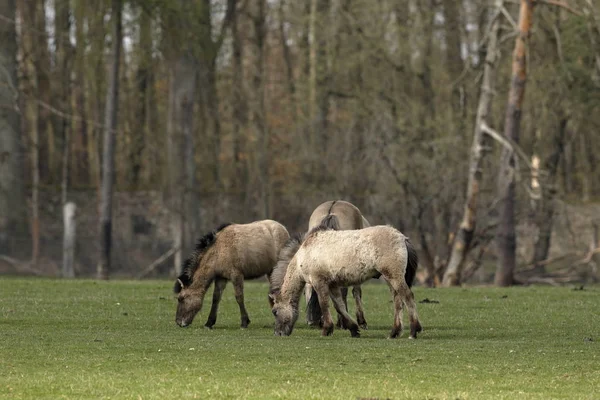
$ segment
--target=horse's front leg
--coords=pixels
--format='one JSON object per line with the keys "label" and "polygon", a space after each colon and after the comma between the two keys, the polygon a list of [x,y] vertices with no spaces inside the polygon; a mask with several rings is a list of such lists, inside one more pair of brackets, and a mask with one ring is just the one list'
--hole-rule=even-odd
{"label": "horse's front leg", "polygon": [[364,316],[364,311],[362,301],[362,290],[360,285],[358,285],[353,287],[352,292],[356,305],[356,312],[357,322],[361,329],[368,329],[367,323]]}
{"label": "horse's front leg", "polygon": [[323,283],[319,283],[315,284],[313,281],[313,287],[317,295],[322,315],[322,336],[328,336],[333,334],[334,326],[331,314],[329,310],[329,289],[327,285]]}
{"label": "horse's front leg", "polygon": [[238,303],[241,315],[241,328],[247,328],[250,322],[244,303],[244,299],[243,288],[244,279],[242,274],[237,274],[231,277],[232,283],[234,287],[236,301]]}
{"label": "horse's front leg", "polygon": [[214,287],[212,303],[210,313],[207,321],[205,327],[212,329],[216,322],[217,318],[217,313],[219,304],[224,290],[227,282],[227,280],[223,278],[216,278],[215,280]]}
{"label": "horse's front leg", "polygon": [[342,291],[339,287],[330,287],[331,297],[340,319],[342,319],[344,325],[351,333],[351,337],[360,337],[359,328],[358,324],[352,319],[348,312],[343,300]]}

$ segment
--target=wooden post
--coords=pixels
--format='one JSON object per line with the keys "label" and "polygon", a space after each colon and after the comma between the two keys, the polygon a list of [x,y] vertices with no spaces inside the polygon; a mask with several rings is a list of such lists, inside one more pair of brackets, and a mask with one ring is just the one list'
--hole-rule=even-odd
{"label": "wooden post", "polygon": [[66,202],[63,207],[64,230],[63,243],[63,259],[62,274],[63,278],[75,278],[74,267],[74,256],[76,240],[76,205],[72,202]]}

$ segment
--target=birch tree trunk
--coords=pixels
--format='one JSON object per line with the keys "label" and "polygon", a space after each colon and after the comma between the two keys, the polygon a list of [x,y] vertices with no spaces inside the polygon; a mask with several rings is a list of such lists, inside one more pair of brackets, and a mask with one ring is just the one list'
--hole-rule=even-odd
{"label": "birch tree trunk", "polygon": [[[26,237],[27,229],[25,206],[25,195],[23,183],[23,163],[21,143],[21,132],[18,105],[17,58],[16,24],[1,22],[0,27],[0,254],[12,254],[16,249],[16,240]],[[16,4],[14,0],[0,1],[0,14],[15,22],[16,16]]]}
{"label": "birch tree trunk", "polygon": [[117,126],[117,118],[119,83],[120,54],[122,41],[121,0],[112,0],[111,4],[112,24],[112,56],[106,100],[105,111],[102,174],[100,205],[100,255],[97,267],[97,279],[108,279],[110,271],[110,263],[112,235],[112,201],[114,177],[114,161],[115,133]]}
{"label": "birch tree trunk", "polygon": [[63,205],[64,234],[63,239],[63,259],[62,274],[63,278],[75,278],[74,267],[74,255],[76,240],[76,206],[74,202],[69,202]]}
{"label": "birch tree trunk", "polygon": [[480,183],[483,175],[482,167],[484,158],[491,145],[489,137],[482,131],[482,124],[487,123],[495,91],[495,78],[499,52],[498,43],[500,31],[500,11],[503,6],[504,0],[495,0],[494,17],[491,22],[483,75],[480,92],[479,102],[476,117],[473,140],[470,153],[467,193],[461,222],[453,243],[451,253],[443,280],[443,286],[455,286],[460,284],[465,259],[469,251],[476,225],[476,218]]}
{"label": "birch tree trunk", "polygon": [[[495,279],[495,284],[499,286],[511,286],[514,282],[514,273],[516,262],[515,204],[515,170],[516,166],[514,152],[505,147],[502,152],[497,191],[499,218],[496,241],[498,258]],[[527,43],[529,39],[533,14],[534,0],[521,0],[518,25],[519,33],[516,39],[512,63],[512,75],[505,120],[504,135],[515,143],[519,144],[521,111],[525,90],[527,73],[526,64]]]}

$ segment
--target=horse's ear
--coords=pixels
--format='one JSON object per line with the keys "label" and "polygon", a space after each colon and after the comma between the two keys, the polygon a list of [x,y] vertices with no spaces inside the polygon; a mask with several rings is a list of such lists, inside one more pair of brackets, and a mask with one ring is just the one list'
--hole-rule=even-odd
{"label": "horse's ear", "polygon": [[177,279],[175,284],[174,291],[175,293],[179,293],[184,287],[184,285],[181,279]]}
{"label": "horse's ear", "polygon": [[279,290],[275,290],[277,291],[273,291],[268,294],[270,302],[274,302],[276,298],[276,297],[279,293]]}

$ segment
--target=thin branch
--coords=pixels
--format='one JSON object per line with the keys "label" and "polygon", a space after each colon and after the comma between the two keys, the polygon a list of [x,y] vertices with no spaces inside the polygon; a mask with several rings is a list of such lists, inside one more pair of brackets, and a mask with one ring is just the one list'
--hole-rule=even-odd
{"label": "thin branch", "polygon": [[490,127],[483,121],[481,124],[481,130],[500,143],[505,147],[510,150],[516,153],[526,163],[530,170],[534,169],[532,165],[527,156],[520,146],[511,139],[497,132]]}
{"label": "thin branch", "polygon": [[552,28],[554,33],[557,45],[557,52],[561,65],[565,72],[569,81],[572,82],[573,78],[566,66],[564,60],[562,49],[560,34],[560,33],[556,24],[555,25],[554,23]]}
{"label": "thin branch", "polygon": [[579,16],[583,16],[583,13],[580,11],[575,9],[568,4],[564,2],[556,0],[536,0],[543,4],[551,5],[559,7],[564,9],[575,15]]}
{"label": "thin branch", "polygon": [[518,31],[519,29],[518,25],[516,22],[508,12],[505,7],[501,7],[501,12],[509,22],[512,26],[515,31]]}

